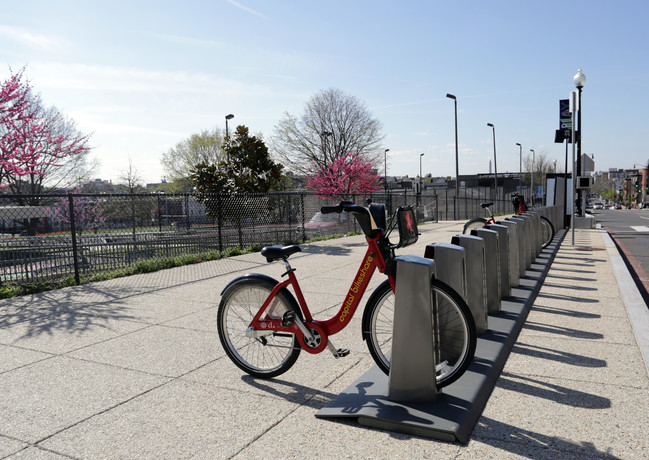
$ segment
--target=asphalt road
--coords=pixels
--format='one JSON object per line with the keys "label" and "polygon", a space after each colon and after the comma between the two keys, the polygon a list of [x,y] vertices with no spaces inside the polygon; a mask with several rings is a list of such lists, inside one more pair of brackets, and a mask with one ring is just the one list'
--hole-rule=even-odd
{"label": "asphalt road", "polygon": [[636,282],[644,286],[643,296],[647,302],[649,291],[649,242],[649,210],[596,210],[592,212],[596,219],[608,232],[622,251],[633,272],[632,274]]}

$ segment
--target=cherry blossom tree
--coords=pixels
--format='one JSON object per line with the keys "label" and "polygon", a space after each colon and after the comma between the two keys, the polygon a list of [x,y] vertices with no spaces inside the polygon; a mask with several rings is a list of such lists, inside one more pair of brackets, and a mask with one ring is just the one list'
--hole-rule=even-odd
{"label": "cherry blossom tree", "polygon": [[339,197],[344,200],[348,199],[354,194],[370,194],[382,188],[382,178],[376,174],[372,161],[349,153],[336,159],[331,164],[324,166],[313,165],[306,186],[324,198]]}
{"label": "cherry blossom tree", "polygon": [[12,193],[42,193],[43,179],[56,169],[69,163],[69,159],[87,154],[91,149],[88,145],[89,137],[81,134],[74,128],[74,124],[54,108],[45,109],[39,96],[34,96],[30,84],[24,79],[24,68],[0,84],[0,188],[12,187]]}
{"label": "cherry blossom tree", "polygon": [[52,218],[63,222],[69,224],[74,220],[76,231],[81,234],[84,231],[92,230],[97,231],[105,223],[106,219],[101,201],[94,197],[84,196],[78,196],[82,193],[81,186],[67,193],[72,194],[72,206],[70,206],[70,199],[69,195],[60,197],[59,202],[48,210]]}

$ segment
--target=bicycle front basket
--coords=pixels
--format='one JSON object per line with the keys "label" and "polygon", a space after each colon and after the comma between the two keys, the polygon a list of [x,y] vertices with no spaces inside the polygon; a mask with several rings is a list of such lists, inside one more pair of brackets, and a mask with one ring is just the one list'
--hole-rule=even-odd
{"label": "bicycle front basket", "polygon": [[396,247],[399,248],[414,244],[418,239],[418,228],[414,208],[411,206],[405,206],[397,208],[397,220],[400,239]]}

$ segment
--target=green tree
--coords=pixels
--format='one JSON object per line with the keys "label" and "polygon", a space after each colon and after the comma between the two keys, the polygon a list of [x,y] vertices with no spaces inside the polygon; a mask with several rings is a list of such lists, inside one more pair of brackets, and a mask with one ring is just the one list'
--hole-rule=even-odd
{"label": "green tree", "polygon": [[169,191],[182,191],[186,190],[192,186],[192,182],[190,178],[192,169],[199,163],[213,164],[217,164],[225,157],[222,148],[224,141],[224,137],[219,129],[215,129],[211,131],[205,130],[190,136],[177,144],[162,155],[161,163],[164,171],[167,177],[168,184],[165,188]]}
{"label": "green tree", "polygon": [[232,222],[238,227],[239,243],[243,247],[243,225],[247,222],[253,222],[268,211],[268,196],[252,198],[251,194],[268,192],[281,182],[283,167],[271,159],[267,146],[260,138],[250,135],[247,127],[239,125],[234,134],[222,147],[225,157],[218,164],[203,162],[197,164],[191,172],[191,180],[199,193],[197,200],[205,204],[207,216],[217,220],[220,228],[224,220]]}
{"label": "green tree", "polygon": [[266,193],[281,181],[283,167],[271,159],[267,147],[263,141],[255,136],[251,136],[247,127],[241,125],[236,128],[234,136],[222,147],[226,157],[216,164],[203,161],[195,165],[190,177],[198,192],[205,194],[233,194],[245,192],[252,193]]}

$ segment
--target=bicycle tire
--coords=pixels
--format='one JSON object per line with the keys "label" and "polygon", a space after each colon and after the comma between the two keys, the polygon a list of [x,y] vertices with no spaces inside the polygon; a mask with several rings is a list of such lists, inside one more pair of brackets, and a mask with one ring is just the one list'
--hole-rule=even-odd
{"label": "bicycle tire", "polygon": [[[233,282],[224,290],[218,310],[217,320],[219,337],[226,354],[240,369],[255,377],[267,379],[280,375],[289,370],[296,361],[301,351],[301,347],[295,334],[285,333],[274,333],[257,338],[246,336],[246,331],[250,323],[272,290],[276,282],[270,279],[258,278],[241,278]],[[275,298],[275,303],[270,306],[267,311],[273,311],[280,316],[289,309],[294,310],[301,318],[301,313],[293,296],[287,291],[281,290]]]}
{"label": "bicycle tire", "polygon": [[466,222],[463,228],[463,234],[470,234],[471,230],[475,228],[482,228],[486,225],[487,221],[485,218],[477,217],[475,217]]}
{"label": "bicycle tire", "polygon": [[541,226],[540,226],[542,234],[542,248],[544,249],[549,246],[549,245],[553,240],[555,235],[555,231],[553,225],[550,220],[545,217],[540,216],[541,220]]}
{"label": "bicycle tire", "polygon": [[[431,282],[431,288],[437,307],[437,320],[439,327],[435,350],[436,374],[436,383],[438,388],[442,388],[457,380],[466,370],[470,364],[475,352],[477,338],[475,324],[469,308],[460,296],[451,287],[434,278]],[[385,373],[389,374],[393,324],[394,314],[394,294],[387,280],[376,288],[368,300],[363,316],[363,337],[367,344],[370,353],[378,367]]]}

